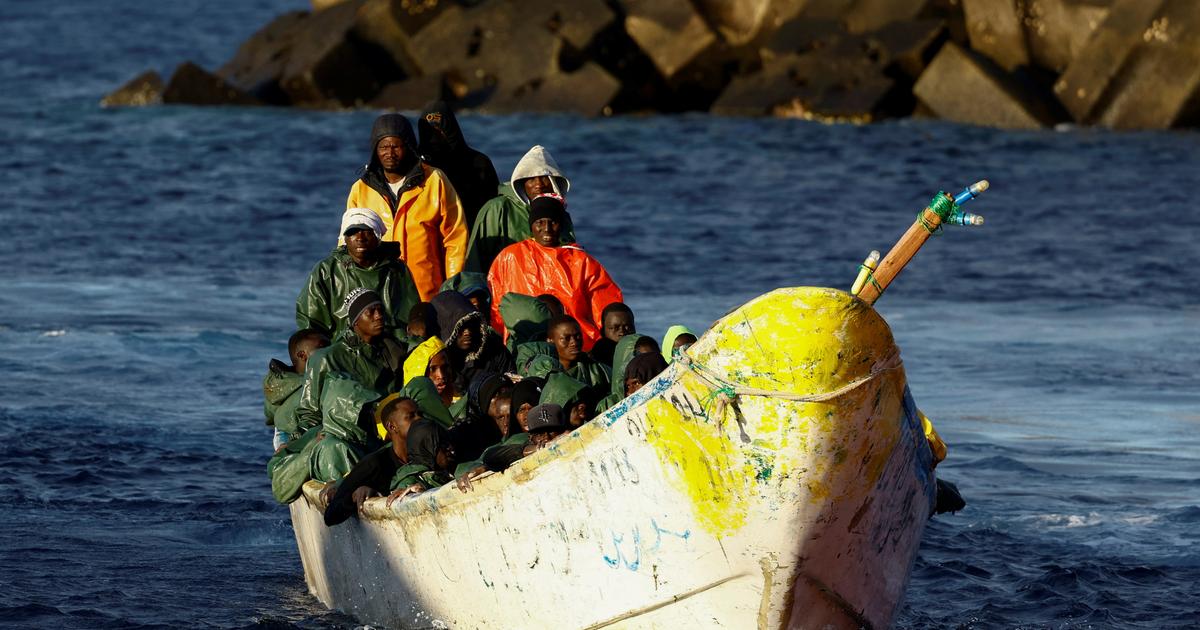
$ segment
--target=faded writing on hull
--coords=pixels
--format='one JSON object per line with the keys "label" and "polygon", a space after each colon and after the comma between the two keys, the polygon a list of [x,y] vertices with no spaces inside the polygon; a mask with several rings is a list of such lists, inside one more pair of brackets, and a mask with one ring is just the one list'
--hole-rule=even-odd
{"label": "faded writing on hull", "polygon": [[[602,554],[603,559],[611,568],[624,568],[635,572],[639,570],[644,555],[649,556],[656,555],[663,549],[664,537],[668,540],[682,540],[682,549],[687,549],[691,533],[690,528],[679,531],[664,528],[659,525],[657,519],[652,518],[649,523],[653,538],[653,543],[648,546],[643,544],[640,526],[634,525],[629,531],[611,531],[611,555],[608,551]],[[627,543],[626,536],[627,532],[629,534]]]}

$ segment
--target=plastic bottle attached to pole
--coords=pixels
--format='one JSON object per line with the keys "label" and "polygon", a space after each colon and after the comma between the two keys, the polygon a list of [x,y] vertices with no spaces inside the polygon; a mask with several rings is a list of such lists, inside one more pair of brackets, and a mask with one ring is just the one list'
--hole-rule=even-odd
{"label": "plastic bottle attached to pole", "polygon": [[880,259],[880,251],[873,250],[860,266],[858,275],[850,291],[851,295],[858,295],[864,285],[874,272]]}

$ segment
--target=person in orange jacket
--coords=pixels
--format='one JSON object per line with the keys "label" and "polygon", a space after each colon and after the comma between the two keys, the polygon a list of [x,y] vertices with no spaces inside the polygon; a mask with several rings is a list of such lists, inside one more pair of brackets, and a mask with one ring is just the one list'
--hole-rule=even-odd
{"label": "person in orange jacket", "polygon": [[498,310],[505,294],[512,292],[528,295],[552,294],[562,302],[565,312],[577,320],[583,334],[585,352],[601,337],[602,311],[611,303],[624,301],[621,290],[598,260],[587,253],[577,244],[560,245],[559,234],[568,216],[560,198],[545,194],[530,203],[530,222],[532,237],[508,246],[499,253],[488,274],[488,285],[492,294],[491,321],[497,330],[508,334]]}
{"label": "person in orange jacket", "polygon": [[372,130],[372,156],[361,177],[351,186],[346,208],[367,208],[379,215],[386,230],[382,240],[400,243],[400,257],[406,262],[422,301],[428,301],[439,292],[444,281],[462,270],[466,253],[467,231],[462,206],[452,184],[443,172],[423,162],[417,150],[417,141],[411,125],[402,115],[392,113],[377,117]]}

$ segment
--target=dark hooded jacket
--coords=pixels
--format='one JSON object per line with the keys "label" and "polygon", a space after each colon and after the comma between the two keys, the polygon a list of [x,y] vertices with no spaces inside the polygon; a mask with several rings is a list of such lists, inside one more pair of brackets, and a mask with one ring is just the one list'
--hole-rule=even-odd
{"label": "dark hooded jacket", "polygon": [[[408,121],[401,114],[385,114],[377,119],[373,127],[370,160],[359,179],[352,187],[347,199],[347,208],[364,208],[372,210],[380,217],[386,230],[383,240],[400,244],[400,257],[406,262],[423,301],[431,298],[447,278],[461,272],[465,258],[468,232],[458,196],[448,177],[441,170],[420,161],[415,136]],[[405,146],[405,161],[400,168],[406,175],[397,195],[391,191],[376,152],[377,144],[385,137],[399,137]]]}
{"label": "dark hooded jacket", "polygon": [[328,256],[314,266],[296,301],[296,320],[298,329],[311,328],[318,330],[333,338],[346,330],[347,322],[335,315],[349,292],[357,288],[365,288],[377,292],[382,300],[387,326],[404,335],[408,315],[415,304],[420,303],[420,296],[410,273],[404,262],[397,260],[400,248],[394,243],[380,243],[376,262],[368,267],[358,267],[343,245],[338,247]]}
{"label": "dark hooded jacket", "polygon": [[636,333],[624,335],[616,345],[611,373],[610,394],[599,402],[596,409],[597,415],[617,404],[625,398],[624,388],[626,368],[635,355],[637,343],[646,336]]}
{"label": "dark hooded jacket", "polygon": [[[480,371],[501,373],[514,371],[514,364],[512,356],[482,314],[478,312],[466,297],[456,291],[442,291],[430,301],[437,313],[441,338],[459,376],[458,391],[465,391],[475,374]],[[459,349],[455,343],[462,331],[470,329],[473,338],[482,340],[474,351],[466,352]]]}
{"label": "dark hooded jacket", "polygon": [[452,183],[463,206],[468,230],[473,226],[481,206],[495,195],[499,182],[497,173],[491,160],[483,153],[469,146],[451,108],[444,101],[435,101],[424,112],[418,122],[420,141],[419,150],[426,163],[443,171]]}
{"label": "dark hooded jacket", "polygon": [[436,488],[450,481],[450,471],[439,468],[436,461],[436,455],[448,437],[444,430],[435,423],[428,420],[419,420],[410,427],[407,440],[409,462],[396,471],[390,485],[390,490],[394,491],[419,483],[428,488]]}

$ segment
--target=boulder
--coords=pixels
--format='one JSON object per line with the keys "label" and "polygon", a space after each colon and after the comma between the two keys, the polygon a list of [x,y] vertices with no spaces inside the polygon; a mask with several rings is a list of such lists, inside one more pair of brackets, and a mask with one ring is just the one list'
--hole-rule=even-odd
{"label": "boulder", "polygon": [[1114,0],[1108,14],[1054,85],[1054,93],[1076,122],[1088,124],[1094,122],[1096,108],[1126,63],[1138,49],[1164,4],[1164,0]]}
{"label": "boulder", "polygon": [[732,116],[759,116],[771,113],[776,106],[786,104],[797,98],[816,96],[816,90],[800,84],[793,79],[793,71],[800,63],[800,55],[790,53],[765,60],[761,69],[755,72],[734,78],[709,109],[713,114]]}
{"label": "boulder", "polygon": [[952,42],[947,42],[941,49],[914,86],[914,95],[930,110],[943,119],[972,124],[1008,128],[1034,129],[1052,124],[1055,120],[1048,107],[1039,97],[986,59],[964,50]]}
{"label": "boulder", "polygon": [[963,0],[963,8],[971,49],[989,58],[1005,70],[1010,71],[1029,64],[1030,60],[1018,5],[1019,0]]}
{"label": "boulder", "polygon": [[920,19],[915,20],[891,23],[868,35],[869,49],[876,60],[895,76],[900,76],[914,82],[923,72],[946,38],[946,28],[942,19]]}
{"label": "boulder", "polygon": [[384,85],[405,78],[405,72],[394,63],[389,55],[377,46],[358,37],[355,32],[359,13],[365,3],[361,0],[350,0],[313,14],[300,27],[294,36],[279,80],[280,86],[292,103],[320,106],[347,106],[365,103],[378,93]]}
{"label": "boulder", "polygon": [[1119,77],[1109,89],[1111,95],[1096,118],[1098,123],[1116,129],[1159,129],[1196,124],[1200,103],[1200,10],[1193,0],[1168,0],[1144,33],[1141,48],[1122,69]]}
{"label": "boulder", "polygon": [[103,98],[100,103],[103,107],[137,106],[155,105],[161,103],[164,84],[160,75],[153,70],[142,73]]}
{"label": "boulder", "polygon": [[262,103],[249,94],[233,86],[220,77],[205,70],[192,62],[183,62],[173,73],[162,93],[162,102],[168,104],[219,105],[257,105]]}
{"label": "boulder", "polygon": [[812,19],[829,19],[841,21],[858,0],[809,0],[804,6],[799,16]]}
{"label": "boulder", "polygon": [[624,29],[652,61],[663,78],[670,82],[677,73],[695,60],[703,51],[717,43],[717,37],[688,0],[622,0],[625,16]]}
{"label": "boulder", "polygon": [[805,16],[799,16],[786,21],[779,25],[772,35],[765,40],[761,52],[766,57],[796,53],[804,53],[837,46],[844,46],[844,41],[853,37],[845,31],[839,20],[830,18],[812,18]]}
{"label": "boulder", "polygon": [[570,112],[591,116],[612,114],[610,105],[621,89],[621,83],[597,64],[588,62],[574,72],[554,72],[544,77],[529,82],[511,93],[499,95],[488,102],[486,110],[500,112],[527,111],[538,112]]}
{"label": "boulder", "polygon": [[389,84],[382,89],[367,105],[372,108],[405,111],[420,111],[428,104],[435,100],[444,100],[449,96],[443,76],[439,74],[416,77]]}
{"label": "boulder", "polygon": [[1031,60],[1037,65],[1055,73],[1061,73],[1078,56],[1092,34],[1108,14],[1110,0],[1026,0],[1024,26]]}
{"label": "boulder", "polygon": [[768,0],[695,0],[694,4],[707,22],[715,28],[724,41],[732,45],[742,45],[753,39],[759,34],[771,15],[772,3]]}
{"label": "boulder", "polygon": [[917,17],[925,11],[930,0],[857,0],[842,17],[848,31],[852,33],[864,33],[876,30],[892,23],[911,20]]}
{"label": "boulder", "polygon": [[310,14],[302,11],[293,11],[279,16],[256,32],[239,47],[233,58],[217,70],[217,74],[239,88],[268,103],[281,105],[287,104],[288,99],[278,84],[287,62],[287,56],[294,39],[308,19]]}

